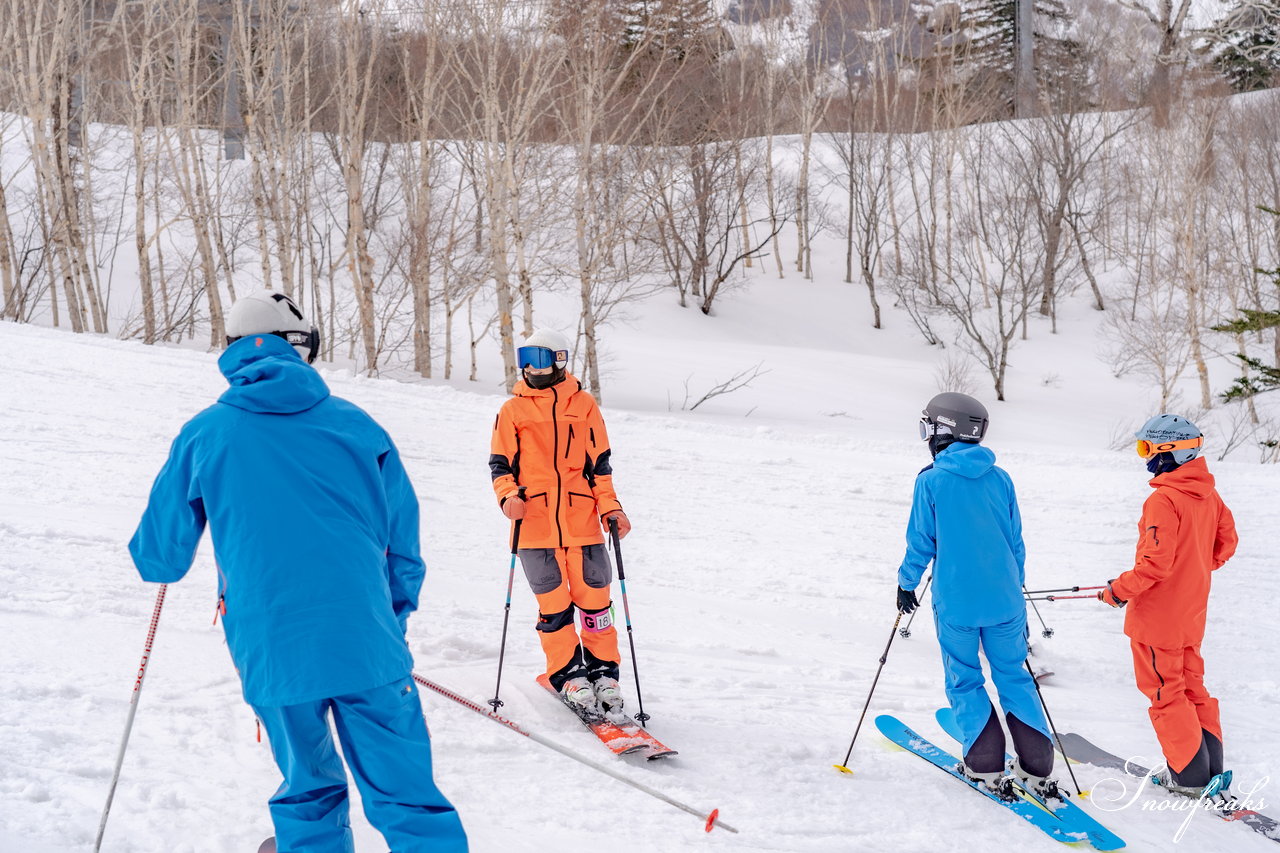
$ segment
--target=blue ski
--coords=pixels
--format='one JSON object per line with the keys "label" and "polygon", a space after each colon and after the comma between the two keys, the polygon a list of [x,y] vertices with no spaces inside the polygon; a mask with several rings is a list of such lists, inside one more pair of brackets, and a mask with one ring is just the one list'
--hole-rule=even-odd
{"label": "blue ski", "polygon": [[[1045,801],[1024,788],[1020,784],[1016,787],[1024,798],[1029,799],[1051,811],[1067,826],[1086,832],[1090,843],[1098,850],[1109,851],[1123,848],[1126,844],[1121,838],[1100,823],[1068,798]],[[942,729],[958,742],[962,742],[962,737],[952,709],[948,707],[939,709],[935,714],[935,718]]]}
{"label": "blue ski", "polygon": [[890,740],[919,756],[995,803],[1007,809],[1056,840],[1065,843],[1088,841],[1087,833],[1067,826],[1058,818],[1037,804],[1025,800],[1005,801],[982,785],[970,780],[958,771],[960,760],[944,751],[891,715],[881,715],[876,718],[876,727]]}

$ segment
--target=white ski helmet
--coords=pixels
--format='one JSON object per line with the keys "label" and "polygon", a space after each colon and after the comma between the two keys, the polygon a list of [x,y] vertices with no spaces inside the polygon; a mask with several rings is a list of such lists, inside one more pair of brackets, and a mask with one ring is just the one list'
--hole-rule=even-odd
{"label": "white ski helmet", "polygon": [[252,335],[276,335],[289,342],[307,363],[313,363],[319,351],[319,333],[316,327],[308,322],[294,301],[282,293],[270,290],[263,290],[240,297],[232,306],[226,317],[226,332],[228,345],[244,337]]}
{"label": "white ski helmet", "polygon": [[1197,457],[1200,453],[1203,445],[1203,434],[1197,426],[1185,417],[1168,413],[1164,413],[1151,418],[1134,434],[1138,440],[1138,452],[1144,459],[1163,452],[1170,453],[1176,465],[1182,465]]}
{"label": "white ski helmet", "polygon": [[518,367],[522,370],[527,367],[541,368],[554,367],[559,370],[564,370],[567,366],[570,346],[566,337],[557,331],[546,329],[537,329],[521,343],[517,350]]}

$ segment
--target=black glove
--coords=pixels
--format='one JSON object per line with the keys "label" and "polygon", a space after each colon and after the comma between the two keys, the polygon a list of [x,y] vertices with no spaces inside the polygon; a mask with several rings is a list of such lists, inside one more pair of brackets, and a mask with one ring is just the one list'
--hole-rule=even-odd
{"label": "black glove", "polygon": [[897,589],[897,608],[901,614],[911,614],[919,605],[915,592],[911,590],[906,590],[900,587]]}

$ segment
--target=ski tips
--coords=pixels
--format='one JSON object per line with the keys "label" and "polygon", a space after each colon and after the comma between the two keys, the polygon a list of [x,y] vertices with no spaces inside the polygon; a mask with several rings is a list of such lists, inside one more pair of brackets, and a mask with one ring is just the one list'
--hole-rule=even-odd
{"label": "ski tips", "polygon": [[831,766],[835,767],[833,768],[844,774],[852,775],[853,771],[845,765],[836,764]]}

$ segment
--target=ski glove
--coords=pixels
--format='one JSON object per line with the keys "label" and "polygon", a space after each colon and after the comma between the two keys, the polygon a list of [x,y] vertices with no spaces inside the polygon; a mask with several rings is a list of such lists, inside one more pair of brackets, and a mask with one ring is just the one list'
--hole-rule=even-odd
{"label": "ski glove", "polygon": [[514,521],[524,519],[526,507],[525,501],[518,497],[509,497],[504,500],[501,505],[502,511],[507,518]]}
{"label": "ski glove", "polygon": [[616,519],[618,528],[618,535],[619,539],[625,538],[632,528],[631,523],[623,511],[619,510],[615,510],[604,515],[602,519],[607,527],[610,519]]}
{"label": "ski glove", "polygon": [[1127,600],[1121,600],[1116,597],[1112,588],[1112,581],[1108,581],[1105,589],[1098,593],[1098,599],[1103,602],[1114,608],[1122,608],[1128,604]]}
{"label": "ski glove", "polygon": [[897,589],[897,608],[900,613],[905,614],[911,614],[919,605],[915,592],[912,590],[906,590],[900,587]]}

